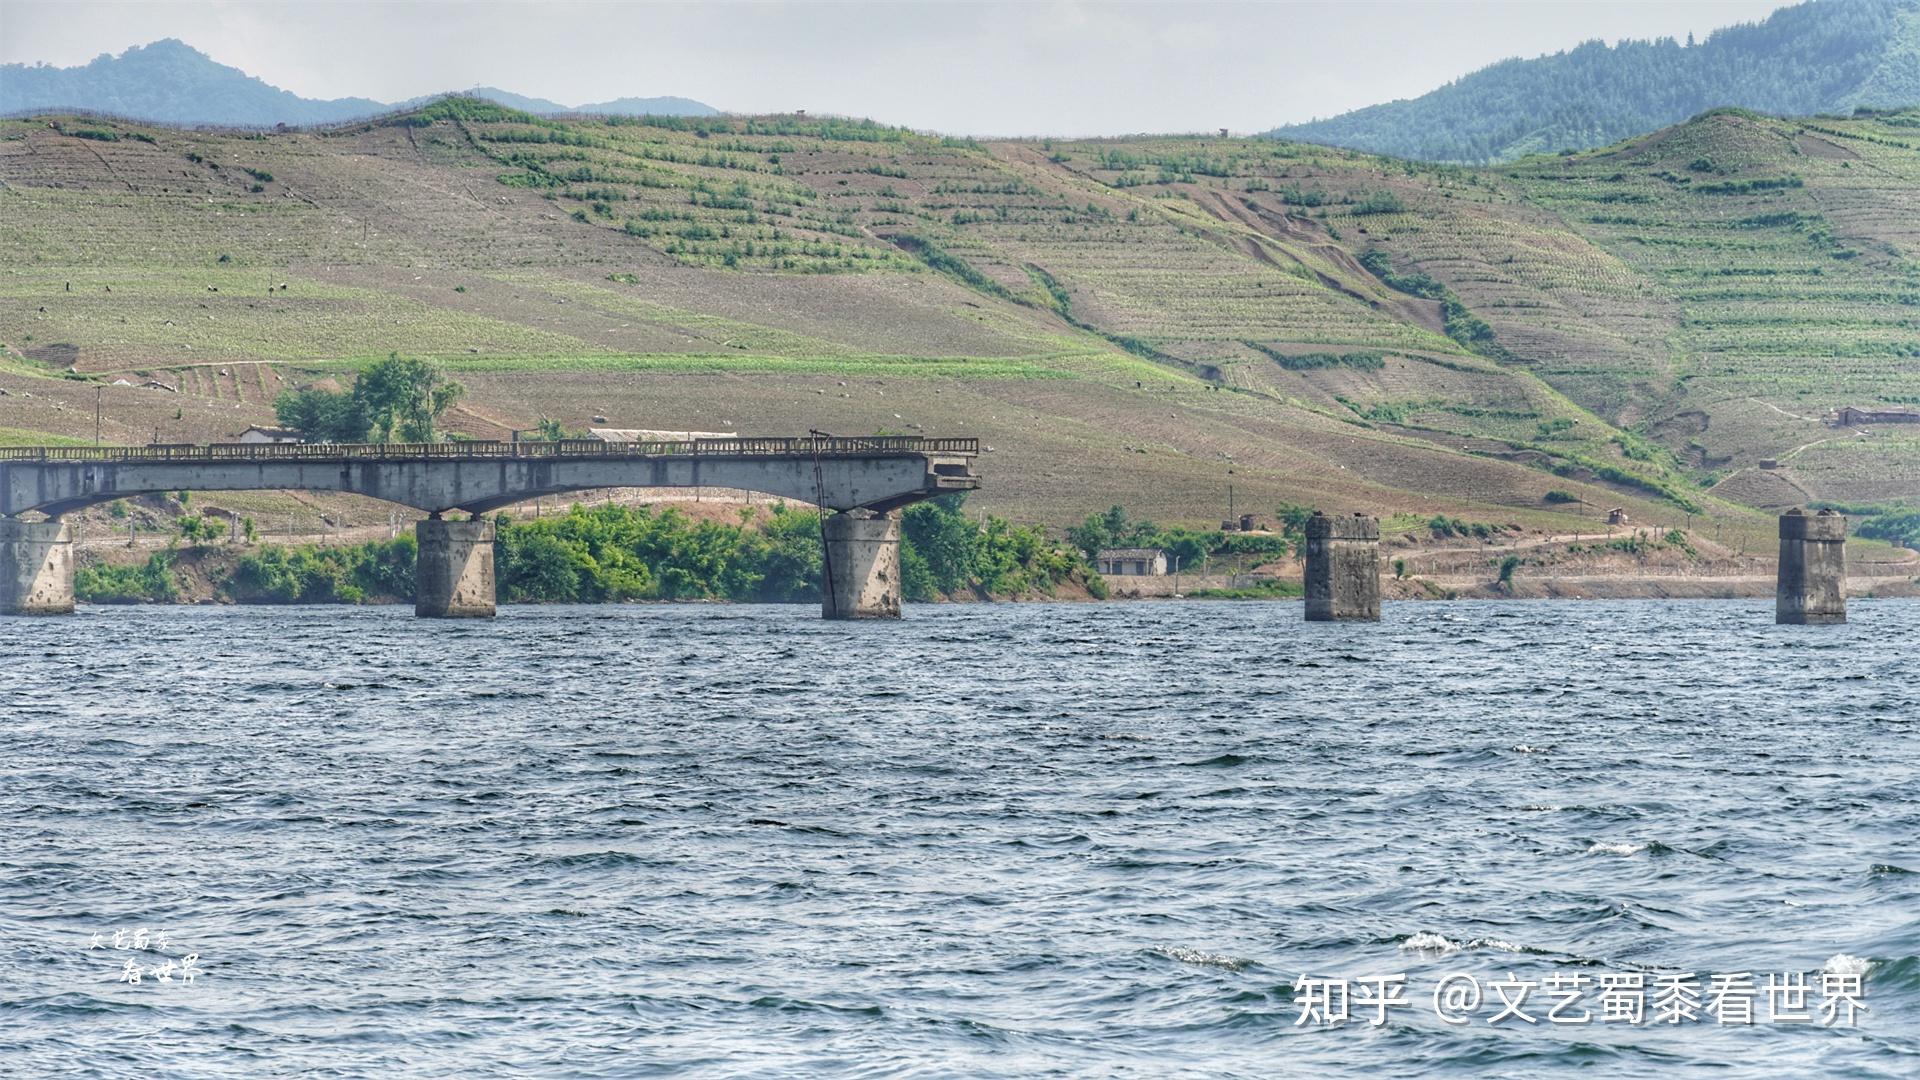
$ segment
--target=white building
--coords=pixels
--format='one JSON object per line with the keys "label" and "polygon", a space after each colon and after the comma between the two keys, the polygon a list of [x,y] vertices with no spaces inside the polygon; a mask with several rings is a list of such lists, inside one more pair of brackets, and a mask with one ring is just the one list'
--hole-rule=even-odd
{"label": "white building", "polygon": [[1165,576],[1168,572],[1168,560],[1165,550],[1154,548],[1111,548],[1098,550],[1095,560],[1097,572],[1104,576]]}
{"label": "white building", "polygon": [[274,427],[250,426],[234,436],[233,441],[244,444],[265,444],[298,443],[304,441],[301,433],[292,429]]}
{"label": "white building", "polygon": [[704,439],[717,439],[738,438],[737,432],[719,432],[680,430],[624,429],[590,427],[588,431],[591,438],[610,443],[671,442]]}

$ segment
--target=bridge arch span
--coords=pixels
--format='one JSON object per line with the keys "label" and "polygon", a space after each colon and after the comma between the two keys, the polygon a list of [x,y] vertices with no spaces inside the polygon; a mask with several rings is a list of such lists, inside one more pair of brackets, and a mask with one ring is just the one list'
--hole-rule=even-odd
{"label": "bridge arch span", "polygon": [[624,444],[578,441],[543,443],[479,443],[334,445],[236,444],[201,446],[0,449],[0,517],[37,510],[53,520],[85,506],[113,499],[167,491],[303,490],[352,493],[438,514],[455,509],[480,514],[529,499],[584,490],[625,487],[736,488],[842,511],[865,509],[884,512],[949,491],[978,487],[971,468],[978,440],[958,439],[808,437],[698,440]]}
{"label": "bridge arch span", "polygon": [[[421,614],[492,614],[492,525],[442,520],[448,510],[482,515],[522,501],[586,490],[616,488],[723,488],[753,491],[837,512],[822,533],[828,556],[827,615],[898,614],[898,509],[914,502],[980,486],[972,468],[978,440],[905,437],[734,438],[616,444],[592,441],[337,445],[239,444],[73,448],[0,448],[0,573],[58,590],[56,578],[65,575],[65,611],[72,608],[70,535],[58,519],[96,502],[167,491],[301,490],[350,493],[424,510],[418,596],[461,595],[463,611],[430,611],[423,600]],[[428,575],[465,574],[452,588]],[[46,515],[44,524],[20,520],[30,511]],[[842,576],[861,580],[834,581],[834,567],[843,567]]]}

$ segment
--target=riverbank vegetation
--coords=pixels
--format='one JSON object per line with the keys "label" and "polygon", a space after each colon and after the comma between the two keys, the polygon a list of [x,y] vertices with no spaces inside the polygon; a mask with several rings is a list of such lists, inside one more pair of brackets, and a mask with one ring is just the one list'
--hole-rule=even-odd
{"label": "riverbank vegetation", "polygon": [[[778,503],[764,515],[743,507],[738,522],[697,521],[676,508],[577,505],[564,515],[521,521],[504,514],[497,517],[496,582],[502,603],[587,603],[654,600],[819,603],[822,562],[819,513]],[[978,521],[963,513],[964,495],[955,494],[907,508],[902,515],[902,586],[910,601],[1047,597],[1074,586],[1098,597],[1105,591],[1079,551],[1049,539],[1038,526],[1018,526],[992,515]],[[417,546],[411,534],[349,546],[248,546],[236,558],[206,574],[217,595],[240,603],[355,603],[412,600]],[[76,573],[76,597],[95,603],[173,602],[185,596],[176,547],[135,566],[91,565]],[[196,534],[186,553],[225,551]]]}
{"label": "riverbank vegetation", "polygon": [[143,563],[135,565],[91,565],[76,568],[74,586],[76,598],[96,603],[174,602],[180,597],[179,579],[173,568],[175,554],[171,551],[154,553]]}
{"label": "riverbank vegetation", "polygon": [[1277,533],[1243,533],[1189,528],[1182,526],[1163,527],[1148,519],[1130,517],[1123,507],[1116,505],[1101,514],[1091,515],[1067,531],[1068,540],[1090,560],[1103,548],[1155,548],[1167,551],[1170,565],[1197,569],[1212,558],[1222,556],[1252,556],[1283,557],[1295,551],[1311,511],[1303,507],[1285,506],[1280,509]]}
{"label": "riverbank vegetation", "polygon": [[1851,506],[1823,503],[1818,505],[1846,514],[1852,519],[1854,535],[1871,539],[1879,539],[1897,545],[1920,550],[1920,511],[1909,507],[1881,505]]}

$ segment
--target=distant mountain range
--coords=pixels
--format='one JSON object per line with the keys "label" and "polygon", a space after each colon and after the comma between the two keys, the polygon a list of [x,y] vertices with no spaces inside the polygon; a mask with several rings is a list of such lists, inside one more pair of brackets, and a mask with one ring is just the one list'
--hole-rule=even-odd
{"label": "distant mountain range", "polygon": [[1819,0],[1777,10],[1765,22],[1721,28],[1698,44],[1667,38],[1607,45],[1593,40],[1564,53],[1499,62],[1418,98],[1372,106],[1325,120],[1277,128],[1270,135],[1425,160],[1479,163],[1505,161],[1531,153],[1601,146],[1672,124],[1717,106],[1736,106],[1783,115],[1847,112],[1862,106],[1895,107],[1920,103],[1920,0]]}
{"label": "distant mountain range", "polygon": [[[365,98],[309,99],[273,86],[234,67],[221,64],[179,40],[167,39],[127,50],[119,56],[103,55],[86,65],[67,68],[20,64],[0,65],[0,115],[71,107],[166,123],[249,126],[298,125],[351,120],[424,103],[434,95],[389,104]],[[700,116],[717,115],[718,110],[701,102],[679,97],[625,98],[573,107],[485,86],[464,92],[529,112]]]}

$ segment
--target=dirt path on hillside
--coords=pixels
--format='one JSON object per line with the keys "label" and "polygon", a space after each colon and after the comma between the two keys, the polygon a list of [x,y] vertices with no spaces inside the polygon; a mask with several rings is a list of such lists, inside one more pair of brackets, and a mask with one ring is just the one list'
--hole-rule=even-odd
{"label": "dirt path on hillside", "polygon": [[[1410,554],[1416,556],[1455,554],[1471,554],[1518,551],[1560,543],[1570,543],[1590,541],[1603,541],[1615,538],[1619,532],[1602,533],[1577,533],[1555,534],[1516,540],[1510,543],[1495,543],[1458,547],[1422,547],[1412,550]],[[1635,530],[1630,526],[1620,526],[1629,533]]]}
{"label": "dirt path on hillside", "polygon": [[1806,449],[1829,442],[1838,441],[1845,438],[1861,438],[1865,433],[1861,431],[1855,431],[1851,436],[1831,436],[1806,443],[1795,447],[1777,459],[1783,462],[1790,460]]}
{"label": "dirt path on hillside", "polygon": [[1814,423],[1823,423],[1820,420],[1789,412],[1770,402],[1754,397],[1749,396],[1746,400],[1760,404],[1782,415],[1794,419]]}

